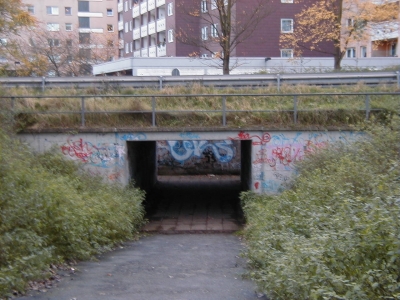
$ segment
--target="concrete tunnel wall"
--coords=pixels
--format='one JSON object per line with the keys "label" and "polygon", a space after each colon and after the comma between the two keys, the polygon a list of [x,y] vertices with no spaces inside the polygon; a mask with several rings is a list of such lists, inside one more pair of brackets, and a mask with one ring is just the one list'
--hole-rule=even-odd
{"label": "concrete tunnel wall", "polygon": [[[170,147],[177,141],[185,141],[179,163],[192,157],[200,155],[207,146],[218,154],[224,153],[222,163],[227,163],[228,158],[233,159],[237,154],[234,150],[235,141],[241,141],[241,177],[243,189],[263,193],[273,194],[279,192],[290,179],[294,172],[294,162],[304,159],[304,156],[337,141],[348,143],[357,139],[363,134],[358,132],[343,131],[247,131],[231,130],[233,131],[207,132],[181,132],[177,131],[163,132],[120,132],[100,133],[96,132],[72,134],[60,133],[20,133],[19,138],[37,151],[42,152],[55,147],[62,155],[83,165],[90,174],[99,175],[111,182],[119,182],[126,186],[132,179],[138,181],[145,189],[149,189],[156,179],[156,164],[155,141],[170,141],[165,145],[170,145],[169,150],[173,153],[174,149]],[[146,143],[132,143],[134,142],[150,142]],[[214,143],[209,141],[219,141]]]}

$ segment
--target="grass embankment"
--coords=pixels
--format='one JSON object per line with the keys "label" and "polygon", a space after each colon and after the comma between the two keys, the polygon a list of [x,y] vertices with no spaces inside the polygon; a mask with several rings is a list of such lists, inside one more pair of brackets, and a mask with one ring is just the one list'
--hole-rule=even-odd
{"label": "grass embankment", "polygon": [[25,290],[28,286],[29,281],[48,277],[49,264],[55,264],[76,260],[89,259],[95,254],[109,249],[122,241],[135,238],[143,221],[143,209],[141,204],[144,196],[142,192],[136,189],[106,184],[101,179],[86,175],[74,162],[65,160],[54,153],[34,154],[22,144],[0,129],[0,295],[0,299]]}
{"label": "grass embankment", "polygon": [[247,222],[245,233],[248,244],[247,256],[251,267],[249,276],[256,281],[260,289],[272,299],[343,299],[354,300],[377,299],[400,299],[400,123],[398,119],[387,126],[374,125],[368,131],[368,139],[349,145],[336,145],[310,156],[297,166],[299,173],[290,189],[277,196],[258,195],[248,192],[242,195],[243,205]]}
{"label": "grass embankment", "polygon": [[[365,117],[365,96],[355,95],[303,95],[308,94],[383,92],[394,92],[398,90],[396,86],[388,86],[368,87],[361,83],[356,86],[327,87],[303,86],[282,86],[279,94],[275,86],[236,89],[232,88],[219,89],[197,85],[159,89],[112,89],[98,90],[94,89],[82,90],[47,90],[44,94],[38,91],[34,93],[30,90],[18,89],[13,91],[7,90],[0,91],[1,95],[27,96],[23,99],[17,99],[13,110],[19,112],[16,116],[16,124],[19,130],[29,128],[79,128],[81,124],[80,114],[81,104],[81,98],[67,98],[73,95],[87,95],[85,104],[86,114],[86,127],[93,128],[105,127],[118,128],[140,128],[152,126],[151,115],[152,99],[149,95],[156,95],[156,124],[160,127],[199,127],[222,126],[222,98],[219,94],[230,94],[226,99],[226,110],[231,110],[226,117],[228,127],[241,127],[298,128],[311,127],[340,128],[362,121]],[[382,116],[399,109],[398,95],[386,95],[384,96],[371,96],[370,104],[372,110],[379,110],[378,114]],[[293,96],[284,96],[284,94],[298,94],[297,101],[298,116],[296,125],[293,124],[293,117],[294,101]],[[49,98],[40,99],[30,98],[26,95],[46,96]],[[11,108],[10,101],[3,100],[3,108]],[[32,114],[32,112],[61,112],[65,113],[47,114]],[[115,97],[116,95],[133,96],[121,98]],[[102,94],[108,96],[104,98],[97,96]],[[184,97],[178,97],[174,95],[188,95]],[[242,97],[238,94],[248,94]],[[268,94],[271,96],[259,96]]]}

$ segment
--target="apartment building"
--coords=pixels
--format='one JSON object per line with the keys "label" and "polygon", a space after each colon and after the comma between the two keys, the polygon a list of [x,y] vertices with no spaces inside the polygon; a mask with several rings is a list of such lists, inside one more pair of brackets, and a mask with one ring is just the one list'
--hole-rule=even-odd
{"label": "apartment building", "polygon": [[[76,1],[58,0],[24,0],[28,10],[38,21],[38,28],[34,31],[47,31],[47,38],[48,46],[53,48],[58,61],[62,62],[61,54],[70,55],[63,60],[71,65],[74,60],[80,60],[81,66],[81,70],[77,73],[91,74],[91,69],[90,65],[101,62],[118,58],[118,51],[113,51],[112,48],[118,49],[118,45],[113,45],[118,33],[118,19],[117,4],[116,0],[80,0]],[[78,55],[72,56],[71,51],[67,52],[65,49],[74,45],[79,51]],[[22,32],[21,35],[32,39],[32,32]],[[83,64],[83,57],[87,61]],[[30,43],[33,47],[34,40]],[[52,75],[50,70],[49,75]]]}
{"label": "apartment building", "polygon": [[[209,13],[216,9],[214,0],[118,0],[118,25],[120,44],[119,57],[187,57],[196,53],[200,57],[211,57],[213,53],[204,49],[183,43],[176,38],[176,34],[179,30],[192,26],[191,31],[205,39],[212,38],[217,28],[218,24],[210,24],[206,22],[188,23],[187,11],[179,8],[199,5],[199,13]],[[292,0],[282,0],[278,1],[270,1],[271,13],[260,22],[255,30],[244,42],[239,44],[232,52],[232,56],[241,57],[293,57],[292,49],[281,49],[279,45],[279,37],[282,32],[292,32],[294,24],[294,16],[304,8],[305,2],[298,3]],[[236,1],[234,12],[243,10],[252,5],[256,5],[256,0]],[[330,55],[319,52],[305,51],[302,55],[310,57],[322,57]],[[214,47],[216,54],[220,49],[216,43]]]}

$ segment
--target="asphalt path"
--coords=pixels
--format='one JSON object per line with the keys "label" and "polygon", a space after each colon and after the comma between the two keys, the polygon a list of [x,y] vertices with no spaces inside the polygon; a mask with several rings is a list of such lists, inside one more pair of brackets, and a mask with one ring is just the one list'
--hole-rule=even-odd
{"label": "asphalt path", "polygon": [[230,234],[186,234],[166,235],[158,234],[144,237],[136,241],[127,243],[122,247],[101,256],[95,261],[82,262],[73,267],[74,272],[70,274],[64,274],[58,284],[50,289],[43,289],[39,291],[30,291],[19,300],[102,300],[170,300],[218,300],[267,299],[258,293],[253,282],[243,278],[246,268],[245,260],[240,256],[244,246],[242,241],[238,236]]}

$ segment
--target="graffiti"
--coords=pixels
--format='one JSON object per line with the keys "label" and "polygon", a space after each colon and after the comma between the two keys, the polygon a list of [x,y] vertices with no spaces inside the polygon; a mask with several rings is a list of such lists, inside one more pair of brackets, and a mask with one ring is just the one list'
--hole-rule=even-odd
{"label": "graffiti", "polygon": [[85,164],[99,167],[108,168],[114,166],[122,166],[124,162],[124,147],[120,145],[116,144],[110,144],[104,143],[96,146],[89,142],[85,142],[81,139],[74,141],[68,139],[66,144],[61,146],[61,150],[63,154],[75,160],[78,160]]}
{"label": "graffiti", "polygon": [[272,167],[274,167],[276,164],[276,160],[273,158],[269,159],[267,156],[267,150],[265,149],[260,149],[256,155],[256,160],[253,161],[253,164],[262,164],[266,163]]}
{"label": "graffiti", "polygon": [[180,133],[180,137],[187,139],[198,139],[201,137],[197,134],[195,134],[191,132],[182,132],[184,133]]}
{"label": "graffiti", "polygon": [[233,138],[229,138],[232,140],[252,140],[252,144],[255,145],[264,145],[268,143],[271,139],[271,137],[269,133],[264,133],[261,137],[257,135],[250,135],[249,133],[243,132],[239,132],[237,137]]}
{"label": "graffiti", "polygon": [[276,177],[275,178],[281,181],[287,182],[287,180],[288,182],[290,178],[287,176],[280,173],[274,173],[272,174]]}
{"label": "graffiti", "polygon": [[127,141],[134,141],[143,140],[147,140],[147,138],[146,134],[142,133],[130,133],[124,134],[121,136],[120,137],[118,133],[116,133],[116,138],[120,140]]}
{"label": "graffiti", "polygon": [[261,183],[263,191],[269,193],[275,193],[280,192],[280,191],[282,188],[280,183],[273,180],[264,180],[266,181],[262,181]]}
{"label": "graffiti", "polygon": [[169,150],[173,158],[178,161],[183,162],[189,159],[194,156],[197,157],[208,156],[210,160],[222,162],[226,163],[232,160],[234,156],[234,151],[232,147],[232,143],[229,139],[225,141],[211,143],[207,141],[167,141],[168,147],[169,145]]}

